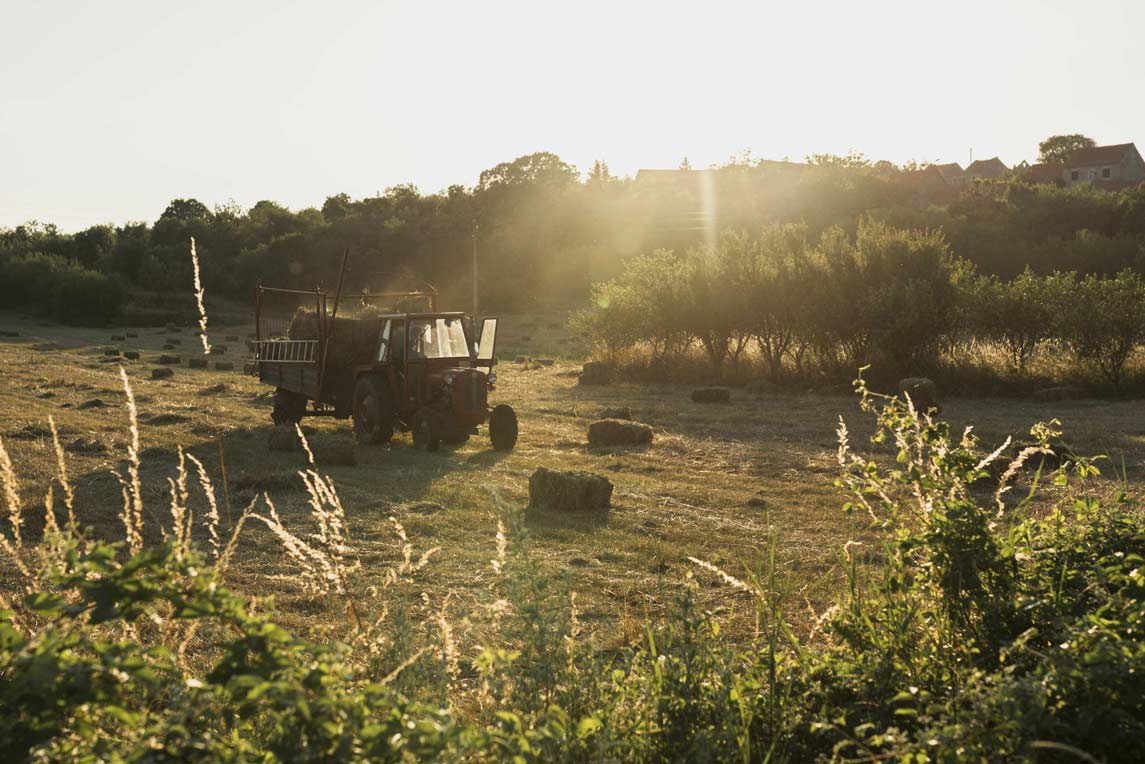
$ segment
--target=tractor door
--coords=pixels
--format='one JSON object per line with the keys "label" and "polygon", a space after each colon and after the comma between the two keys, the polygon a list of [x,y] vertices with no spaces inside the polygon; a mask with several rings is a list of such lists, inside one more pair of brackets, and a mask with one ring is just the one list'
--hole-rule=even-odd
{"label": "tractor door", "polygon": [[494,318],[488,318],[483,320],[477,353],[474,365],[492,367],[495,363],[495,348],[498,320]]}

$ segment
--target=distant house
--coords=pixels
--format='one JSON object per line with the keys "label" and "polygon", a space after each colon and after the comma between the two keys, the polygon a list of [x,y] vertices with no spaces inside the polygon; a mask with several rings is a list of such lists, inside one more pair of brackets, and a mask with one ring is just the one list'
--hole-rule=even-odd
{"label": "distant house", "polygon": [[1094,147],[1078,150],[1065,163],[1063,169],[1063,180],[1066,185],[1085,183],[1109,190],[1116,190],[1136,185],[1145,180],[1145,162],[1133,143]]}
{"label": "distant house", "polygon": [[940,164],[931,165],[949,186],[956,187],[962,186],[966,181],[966,174],[962,167],[957,163]]}
{"label": "distant house", "polygon": [[1040,163],[1024,167],[1019,174],[1021,179],[1029,183],[1040,184],[1055,184],[1060,185],[1064,183],[1064,170],[1063,165]]}
{"label": "distant house", "polygon": [[1003,179],[1009,176],[1010,172],[1009,168],[997,157],[985,160],[976,160],[969,165],[965,171],[965,176],[967,181],[979,180],[998,180]]}
{"label": "distant house", "polygon": [[911,171],[906,174],[905,178],[918,203],[935,203],[949,200],[957,195],[957,189],[962,185],[961,166],[954,165],[959,175],[955,175],[948,170],[944,173],[943,168],[951,165],[937,165],[931,164],[916,170]]}

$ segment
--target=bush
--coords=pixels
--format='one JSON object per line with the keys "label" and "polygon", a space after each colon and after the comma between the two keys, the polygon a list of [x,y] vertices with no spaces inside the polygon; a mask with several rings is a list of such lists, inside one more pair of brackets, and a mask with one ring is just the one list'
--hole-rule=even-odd
{"label": "bush", "polygon": [[1116,390],[1121,390],[1127,360],[1136,347],[1145,339],[1145,281],[1135,272],[1126,270],[1111,278],[1100,278],[1092,274],[1076,285],[1070,301],[1073,306],[1062,315],[1062,336],[1080,361],[1093,365],[1111,382]]}
{"label": "bush", "polygon": [[91,271],[76,270],[61,274],[53,290],[54,315],[57,319],[66,323],[90,325],[100,325],[109,323],[119,315],[126,300],[126,289],[118,278]]}

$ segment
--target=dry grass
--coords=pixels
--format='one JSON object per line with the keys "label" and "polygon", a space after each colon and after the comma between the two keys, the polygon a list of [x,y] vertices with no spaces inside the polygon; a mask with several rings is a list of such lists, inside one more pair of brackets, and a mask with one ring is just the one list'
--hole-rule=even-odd
{"label": "dry grass", "polygon": [[[569,346],[558,319],[531,317],[504,320],[497,400],[514,404],[522,422],[520,445],[508,455],[492,451],[484,434],[457,449],[428,454],[414,450],[407,435],[384,447],[358,447],[358,466],[336,466],[319,474],[300,453],[271,453],[266,448],[271,391],[239,373],[177,367],[173,380],[151,381],[150,364],[169,335],[145,328],[120,348],[141,350],[143,360],[124,363],[137,411],[137,442],[118,364],[99,351],[110,331],[43,326],[8,315],[0,321],[23,336],[0,341],[0,364],[7,382],[0,394],[0,435],[7,453],[21,477],[4,483],[26,507],[40,503],[61,470],[52,430],[56,429],[70,483],[63,495],[79,523],[108,538],[122,539],[125,522],[134,528],[183,527],[211,554],[224,556],[232,583],[247,592],[273,596],[286,624],[316,634],[330,627],[330,598],[346,589],[384,591],[398,571],[416,571],[416,584],[392,589],[397,606],[438,627],[457,650],[478,637],[450,616],[486,607],[506,556],[504,504],[525,507],[529,475],[539,466],[596,471],[615,483],[614,508],[608,520],[541,515],[528,525],[542,569],[567,577],[576,594],[578,623],[608,643],[639,637],[645,617],[663,612],[682,580],[702,562],[704,606],[729,617],[731,628],[752,629],[752,610],[740,586],[766,568],[770,539],[775,538],[779,602],[799,628],[810,632],[841,580],[844,544],[867,539],[863,518],[845,518],[837,478],[837,417],[845,416],[853,446],[865,451],[868,425],[849,396],[786,394],[757,399],[737,390],[730,405],[694,405],[683,386],[577,387],[573,362],[526,369],[511,362],[517,354],[544,357]],[[1050,416],[1061,418],[1068,442],[1079,452],[1110,453],[1114,467],[1133,483],[1145,480],[1145,433],[1137,402],[1094,401],[1054,403],[996,399],[950,399],[943,414],[959,427],[972,423],[988,448]],[[656,430],[653,445],[643,449],[588,449],[585,430],[600,408],[623,405]],[[284,555],[281,528],[326,561],[297,548],[314,569],[315,578],[300,580],[295,555]],[[172,504],[168,478],[189,514],[173,527],[170,518],[148,515]],[[308,430],[348,429],[348,423],[315,419]],[[39,533],[38,517],[25,512],[23,535]],[[239,541],[218,549],[241,522],[247,525]],[[230,524],[230,503],[250,508]],[[220,438],[230,481],[221,478]],[[364,627],[379,640],[385,624]],[[186,487],[192,470],[201,490]],[[423,550],[440,548],[426,565]],[[243,360],[232,343],[230,360]],[[264,491],[274,503],[259,503]]]}

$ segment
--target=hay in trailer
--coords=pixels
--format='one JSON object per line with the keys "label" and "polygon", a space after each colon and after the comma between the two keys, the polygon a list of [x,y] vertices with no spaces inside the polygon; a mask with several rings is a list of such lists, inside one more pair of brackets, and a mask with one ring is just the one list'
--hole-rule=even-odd
{"label": "hay in trailer", "polygon": [[[353,316],[337,316],[332,321],[328,320],[326,338],[329,343],[326,360],[332,367],[357,365],[371,362],[378,343],[380,324],[380,313],[367,309]],[[319,316],[313,309],[301,307],[295,311],[288,328],[288,338],[295,340],[319,340]]]}

